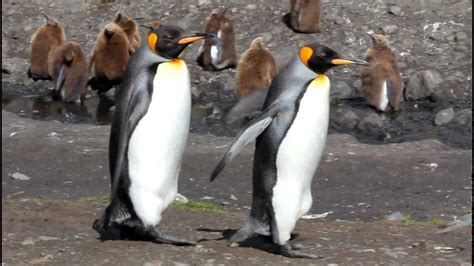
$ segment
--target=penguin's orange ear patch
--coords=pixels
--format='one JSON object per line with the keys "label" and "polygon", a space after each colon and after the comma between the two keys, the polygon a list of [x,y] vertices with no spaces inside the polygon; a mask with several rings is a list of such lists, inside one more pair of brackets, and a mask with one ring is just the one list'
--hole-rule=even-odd
{"label": "penguin's orange ear patch", "polygon": [[156,53],[155,46],[156,48],[156,44],[158,40],[158,35],[155,33],[153,32],[148,35],[148,39],[147,40],[149,48],[155,53]]}
{"label": "penguin's orange ear patch", "polygon": [[310,59],[314,52],[313,49],[307,46],[301,48],[299,54],[299,56],[302,62],[307,66],[308,64],[308,60]]}

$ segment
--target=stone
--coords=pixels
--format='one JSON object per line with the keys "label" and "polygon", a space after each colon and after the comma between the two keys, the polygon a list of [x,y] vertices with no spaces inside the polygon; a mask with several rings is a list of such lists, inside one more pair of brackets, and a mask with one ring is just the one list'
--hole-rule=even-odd
{"label": "stone", "polygon": [[394,212],[387,216],[386,220],[393,221],[401,221],[406,219],[406,217],[401,213],[397,211],[398,212]]}
{"label": "stone", "polygon": [[384,34],[392,34],[397,32],[398,30],[398,26],[394,25],[385,25],[379,28],[383,31]]}
{"label": "stone", "polygon": [[16,172],[11,175],[12,179],[19,180],[24,180],[22,181],[30,180],[30,177],[27,176],[18,172]]}
{"label": "stone", "polygon": [[30,237],[29,237],[23,241],[22,244],[23,245],[35,245],[35,244],[34,240]]}
{"label": "stone", "polygon": [[340,130],[349,131],[353,130],[356,126],[359,120],[359,118],[351,109],[347,108],[339,108],[341,109],[337,110],[334,116],[331,120],[331,126],[335,127],[335,128]]}
{"label": "stone", "polygon": [[246,7],[247,10],[252,11],[256,10],[257,9],[257,5],[255,4],[248,4]]}
{"label": "stone", "polygon": [[456,87],[456,86],[455,82],[447,80],[445,81],[434,88],[433,92],[430,96],[430,100],[433,102],[437,102],[447,100],[456,99],[457,97],[454,90],[452,89]]}
{"label": "stone", "polygon": [[398,6],[396,5],[392,5],[394,6],[390,6],[389,9],[388,13],[392,14],[397,16],[400,15],[401,12],[401,8]]}
{"label": "stone", "polygon": [[379,132],[383,125],[383,121],[381,117],[376,113],[371,113],[360,121],[357,126],[358,129],[364,132],[371,133]]}
{"label": "stone", "polygon": [[331,100],[336,99],[338,99],[336,100],[351,98],[349,97],[353,96],[354,92],[353,88],[350,85],[343,81],[337,81],[331,86],[331,90],[330,94]]}
{"label": "stone", "polygon": [[468,125],[472,123],[472,110],[470,109],[464,109],[457,111],[454,120],[456,122],[459,124],[464,125]]}
{"label": "stone", "polygon": [[434,124],[437,126],[448,124],[454,117],[455,113],[453,109],[454,108],[446,108],[448,109],[444,109],[438,112],[435,117]]}
{"label": "stone", "polygon": [[405,97],[407,101],[423,99],[430,96],[433,93],[436,86],[443,82],[443,78],[439,72],[435,70],[425,70],[414,73],[416,74],[411,75],[407,83],[405,90]]}
{"label": "stone", "polygon": [[434,40],[439,41],[444,39],[444,35],[440,32],[438,31],[434,31],[436,32],[432,32],[428,34],[428,38]]}
{"label": "stone", "polygon": [[467,39],[467,34],[464,32],[457,32],[455,35],[455,40],[459,42],[459,41],[463,41]]}
{"label": "stone", "polygon": [[232,76],[228,73],[224,73],[220,75],[216,78],[216,79],[218,86],[222,91],[235,91],[236,86],[234,77]]}

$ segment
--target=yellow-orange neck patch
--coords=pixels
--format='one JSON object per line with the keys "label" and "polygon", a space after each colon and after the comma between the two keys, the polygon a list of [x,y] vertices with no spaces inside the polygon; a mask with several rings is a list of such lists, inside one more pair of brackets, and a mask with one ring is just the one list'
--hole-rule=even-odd
{"label": "yellow-orange neck patch", "polygon": [[329,78],[325,75],[323,74],[319,74],[317,78],[313,79],[314,80],[310,83],[309,88],[315,88],[313,89],[320,88],[328,87],[330,86],[330,82]]}
{"label": "yellow-orange neck patch", "polygon": [[302,62],[307,66],[308,64],[308,60],[310,59],[314,52],[312,48],[306,46],[302,48],[301,47],[299,54],[299,56]]}

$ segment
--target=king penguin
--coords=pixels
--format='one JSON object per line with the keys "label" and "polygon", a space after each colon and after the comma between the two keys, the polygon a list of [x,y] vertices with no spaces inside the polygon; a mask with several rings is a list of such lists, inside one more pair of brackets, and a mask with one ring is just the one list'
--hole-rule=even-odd
{"label": "king penguin", "polygon": [[312,205],[311,184],[313,176],[319,163],[326,140],[329,119],[330,91],[330,79],[324,74],[334,66],[349,64],[368,64],[364,61],[345,59],[338,53],[329,47],[313,42],[301,48],[297,54],[280,72],[273,80],[263,106],[263,111],[242,130],[220,160],[211,175],[211,182],[216,178],[228,162],[232,160],[246,144],[256,138],[253,168],[253,191],[250,215],[243,225],[230,239],[230,243],[238,243],[256,235],[270,236],[277,248],[271,251],[289,257],[319,258],[318,256],[295,250],[290,241],[290,235],[300,217],[307,213]]}
{"label": "king penguin", "polygon": [[179,171],[189,129],[191,105],[190,78],[188,69],[184,61],[178,57],[187,46],[195,41],[215,36],[199,32],[185,37],[181,28],[170,26],[161,26],[148,32],[147,41],[135,52],[129,61],[123,80],[122,88],[117,95],[117,102],[114,119],[111,128],[109,148],[109,158],[112,189],[111,201],[103,216],[94,222],[93,227],[100,234],[102,239],[138,239],[178,245],[194,245],[195,242],[165,233],[159,226],[162,213],[176,198]]}

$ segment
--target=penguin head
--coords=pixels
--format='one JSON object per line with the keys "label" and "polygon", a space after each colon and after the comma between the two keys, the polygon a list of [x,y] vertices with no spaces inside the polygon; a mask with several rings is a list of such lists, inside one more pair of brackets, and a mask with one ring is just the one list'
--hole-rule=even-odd
{"label": "penguin head", "polygon": [[302,62],[310,69],[314,72],[318,74],[323,74],[331,68],[340,65],[351,64],[368,65],[368,62],[362,60],[354,59],[347,59],[340,55],[339,53],[328,47],[317,43],[314,43],[306,45],[299,50],[299,57]]}
{"label": "penguin head", "polygon": [[386,36],[379,34],[369,34],[370,37],[373,43],[374,48],[382,49],[385,48],[390,48],[390,46],[388,38]]}
{"label": "penguin head", "polygon": [[163,26],[163,25],[156,28],[149,28],[151,29],[148,35],[147,40],[148,46],[152,52],[160,56],[170,60],[176,59],[185,48],[190,44],[195,41],[207,38],[216,38],[215,34],[211,33],[195,33],[188,36],[184,36],[182,28],[171,26]]}

